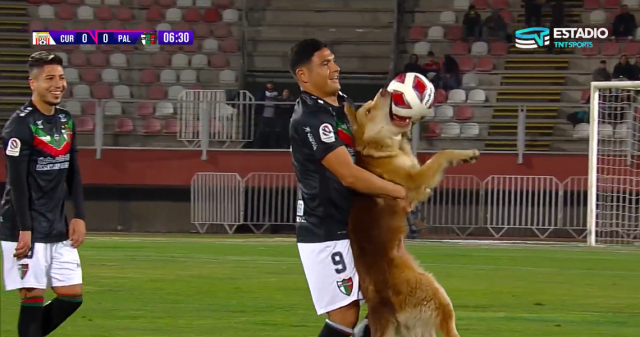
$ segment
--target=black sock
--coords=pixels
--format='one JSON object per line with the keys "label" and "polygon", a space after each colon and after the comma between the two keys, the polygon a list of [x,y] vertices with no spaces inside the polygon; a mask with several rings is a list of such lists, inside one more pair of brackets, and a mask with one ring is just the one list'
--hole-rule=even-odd
{"label": "black sock", "polygon": [[34,296],[32,297],[25,297],[21,302],[21,306],[18,323],[18,337],[43,337],[41,323],[44,300],[44,296]]}
{"label": "black sock", "polygon": [[352,330],[347,328],[331,322],[327,320],[320,333],[317,337],[345,337],[352,336]]}
{"label": "black sock", "polygon": [[82,305],[82,295],[58,295],[57,297],[45,306],[42,315],[42,336],[47,336],[56,329]]}

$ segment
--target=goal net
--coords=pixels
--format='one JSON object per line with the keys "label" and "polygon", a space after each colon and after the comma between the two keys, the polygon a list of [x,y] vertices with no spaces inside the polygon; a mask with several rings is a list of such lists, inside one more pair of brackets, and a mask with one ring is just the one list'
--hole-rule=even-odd
{"label": "goal net", "polygon": [[588,210],[588,244],[640,244],[640,86],[640,82],[626,81],[614,81],[610,82],[591,82],[589,134]]}

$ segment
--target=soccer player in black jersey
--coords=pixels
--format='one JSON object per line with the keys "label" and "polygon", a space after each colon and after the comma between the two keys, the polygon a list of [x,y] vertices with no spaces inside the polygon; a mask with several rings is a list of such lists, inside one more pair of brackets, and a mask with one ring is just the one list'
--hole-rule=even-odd
{"label": "soccer player in black jersey", "polygon": [[408,210],[405,188],[382,179],[355,165],[355,150],[348,119],[342,106],[353,103],[340,91],[339,76],[340,70],[332,53],[323,42],[316,39],[305,39],[294,46],[290,53],[289,68],[303,91],[297,103],[290,124],[291,153],[299,187],[299,197],[297,209],[297,243],[300,256],[317,315],[327,314],[327,319],[318,337],[334,337],[351,336],[358,321],[360,306],[359,278],[355,268],[347,230],[352,193],[357,192],[397,199]]}
{"label": "soccer player in black jersey", "polygon": [[[6,290],[18,290],[22,302],[18,323],[18,337],[40,337],[49,335],[79,308],[82,302],[82,271],[77,248],[83,243],[86,230],[84,219],[83,192],[78,162],[74,123],[68,111],[57,107],[67,86],[60,57],[42,50],[31,55],[28,62],[30,86],[32,90],[32,99],[13,114],[5,126],[2,133],[6,163],[7,181],[1,205],[0,237],[3,260],[3,277]],[[74,217],[68,224],[65,214],[66,189],[69,193],[75,209]],[[44,306],[44,293],[49,286],[58,296]]]}

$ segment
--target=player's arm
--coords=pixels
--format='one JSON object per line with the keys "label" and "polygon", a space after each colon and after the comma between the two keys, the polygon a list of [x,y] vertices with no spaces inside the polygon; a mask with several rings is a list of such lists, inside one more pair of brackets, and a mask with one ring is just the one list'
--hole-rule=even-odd
{"label": "player's arm", "polygon": [[403,187],[387,181],[355,165],[347,149],[344,144],[338,137],[336,133],[337,128],[333,119],[324,112],[311,112],[306,117],[296,121],[293,126],[298,134],[297,138],[304,143],[303,146],[311,148],[316,158],[346,186],[359,192],[379,196],[401,199],[406,197],[406,192]]}
{"label": "player's arm", "polygon": [[7,168],[7,182],[11,187],[10,192],[10,196],[17,221],[17,225],[20,231],[32,231],[32,221],[29,209],[29,194],[27,178],[29,167],[29,159],[33,142],[32,133],[26,121],[20,116],[14,115],[6,124],[3,134],[3,139]]}
{"label": "player's arm", "polygon": [[72,135],[72,141],[69,162],[69,168],[67,171],[66,183],[68,191],[74,207],[74,218],[84,220],[85,214],[83,188],[79,165],[78,160],[77,139],[76,140],[75,124],[73,124]]}

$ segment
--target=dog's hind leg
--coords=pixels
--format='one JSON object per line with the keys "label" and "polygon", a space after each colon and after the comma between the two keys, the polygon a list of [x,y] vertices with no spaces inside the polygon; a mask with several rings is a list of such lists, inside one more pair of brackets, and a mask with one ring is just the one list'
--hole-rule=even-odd
{"label": "dog's hind leg", "polygon": [[439,317],[440,315],[439,324],[440,330],[444,337],[460,337],[457,331],[455,323],[455,316],[453,308],[451,304],[447,305],[449,306],[444,306],[440,308]]}
{"label": "dog's hind leg", "polygon": [[396,324],[392,317],[384,314],[376,314],[375,308],[373,309],[369,306],[368,320],[371,333],[371,337],[395,337]]}

